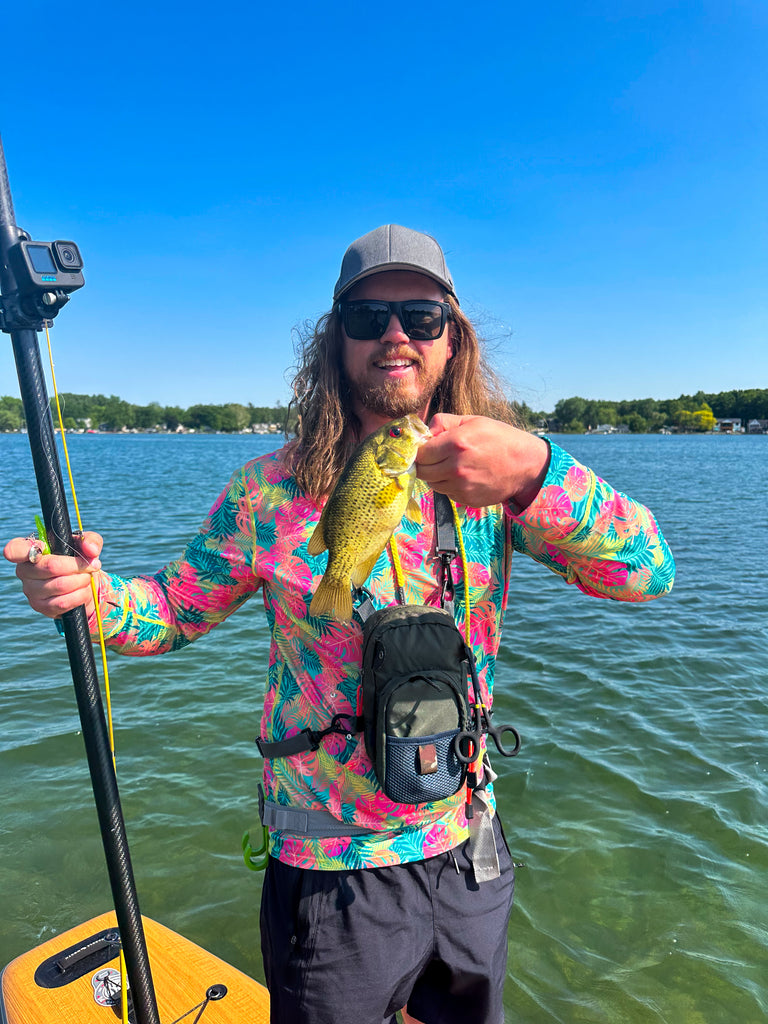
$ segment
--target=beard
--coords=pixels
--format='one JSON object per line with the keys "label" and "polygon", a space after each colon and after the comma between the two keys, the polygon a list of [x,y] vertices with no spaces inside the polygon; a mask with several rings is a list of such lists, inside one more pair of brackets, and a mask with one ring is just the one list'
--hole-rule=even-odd
{"label": "beard", "polygon": [[446,366],[435,367],[430,371],[425,368],[423,361],[417,359],[417,381],[405,380],[393,380],[378,382],[372,380],[368,374],[360,374],[352,379],[344,372],[345,384],[351,398],[369,411],[388,419],[395,419],[412,413],[422,415],[425,409],[429,407],[434,395],[445,376]]}

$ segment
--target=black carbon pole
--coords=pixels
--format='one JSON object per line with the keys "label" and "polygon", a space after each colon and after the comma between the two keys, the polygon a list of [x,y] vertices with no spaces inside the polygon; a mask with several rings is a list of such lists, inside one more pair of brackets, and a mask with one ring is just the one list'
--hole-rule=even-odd
{"label": "black carbon pole", "polygon": [[[119,930],[124,952],[132,1002],[137,1024],[159,1024],[158,1013],[107,728],[85,608],[80,606],[62,617],[64,632]],[[0,139],[0,292],[6,301],[3,328],[11,336],[32,457],[48,540],[53,553],[69,555],[76,554],[66,500],[36,331],[30,328],[15,328],[8,309],[16,306],[17,282],[8,257],[8,249],[19,241],[2,143]]]}

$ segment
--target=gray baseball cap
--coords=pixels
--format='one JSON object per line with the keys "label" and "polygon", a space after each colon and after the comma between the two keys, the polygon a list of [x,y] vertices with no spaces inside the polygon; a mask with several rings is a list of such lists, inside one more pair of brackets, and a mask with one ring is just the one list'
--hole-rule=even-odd
{"label": "gray baseball cap", "polygon": [[371,275],[388,270],[410,270],[426,275],[437,282],[455,297],[453,281],[446,265],[444,254],[438,243],[432,236],[395,224],[381,226],[357,239],[348,247],[343,258],[340,275],[333,292],[334,303],[357,282]]}

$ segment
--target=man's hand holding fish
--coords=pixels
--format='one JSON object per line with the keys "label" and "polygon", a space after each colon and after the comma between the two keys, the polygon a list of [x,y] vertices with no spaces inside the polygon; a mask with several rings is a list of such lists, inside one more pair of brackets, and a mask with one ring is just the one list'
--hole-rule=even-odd
{"label": "man's hand holding fish", "polygon": [[528,506],[540,490],[549,464],[550,452],[548,444],[541,438],[503,422],[482,416],[459,416],[437,413],[429,423],[431,438],[416,453],[416,474],[431,487],[461,504],[477,509],[510,501],[520,510]]}

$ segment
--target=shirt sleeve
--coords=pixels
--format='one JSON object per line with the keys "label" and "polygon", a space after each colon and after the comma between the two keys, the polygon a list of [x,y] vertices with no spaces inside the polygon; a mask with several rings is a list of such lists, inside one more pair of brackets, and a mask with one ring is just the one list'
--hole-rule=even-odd
{"label": "shirt sleeve", "polygon": [[675,570],[674,559],[653,515],[646,507],[617,491],[555,444],[551,444],[551,460],[542,488],[532,503],[521,512],[511,509],[514,547],[544,564],[589,595],[627,601],[648,601],[668,592],[673,585]]}
{"label": "shirt sleeve", "polygon": [[[106,644],[124,654],[139,656],[159,654],[184,647],[225,620],[257,590],[261,582],[254,570],[254,516],[244,468],[236,473],[219,496],[197,535],[190,541],[181,557],[154,575],[119,576],[102,572],[98,579],[99,604]],[[89,623],[93,640],[99,638],[95,613]]]}

